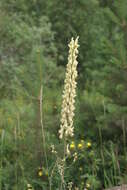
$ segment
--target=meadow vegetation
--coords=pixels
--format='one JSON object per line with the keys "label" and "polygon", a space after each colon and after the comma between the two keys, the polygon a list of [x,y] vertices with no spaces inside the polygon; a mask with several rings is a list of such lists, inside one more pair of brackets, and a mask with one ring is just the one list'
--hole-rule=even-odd
{"label": "meadow vegetation", "polygon": [[29,0],[0,0],[0,190],[100,190],[127,183],[127,142],[126,138],[127,132],[127,0]]}

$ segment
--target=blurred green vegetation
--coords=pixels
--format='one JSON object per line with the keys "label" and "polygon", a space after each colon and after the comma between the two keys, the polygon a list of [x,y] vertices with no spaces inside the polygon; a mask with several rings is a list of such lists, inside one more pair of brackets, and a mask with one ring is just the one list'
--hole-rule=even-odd
{"label": "blurred green vegetation", "polygon": [[[127,183],[127,144],[126,140],[127,130],[127,0],[78,0],[28,0],[1,0],[0,3],[0,190],[49,190],[48,180],[55,163],[54,155],[51,154],[51,145],[55,145],[56,149],[62,154],[62,143],[59,142],[58,133],[60,122],[60,114],[63,84],[68,53],[68,43],[72,37],[79,36],[80,49],[79,47],[78,83],[76,103],[75,128],[75,137],[69,141],[70,144],[71,154],[67,161],[67,165],[65,171],[65,179],[66,183],[73,182],[73,190],[77,187],[81,190],[85,188],[89,190],[101,190],[105,188],[125,183]],[[47,168],[44,156],[44,150],[40,123],[39,96],[41,84],[43,84],[43,119],[45,131],[46,148],[49,170]],[[55,169],[52,181],[52,189],[57,190],[60,183],[59,173]],[[76,154],[76,162],[73,161]]]}

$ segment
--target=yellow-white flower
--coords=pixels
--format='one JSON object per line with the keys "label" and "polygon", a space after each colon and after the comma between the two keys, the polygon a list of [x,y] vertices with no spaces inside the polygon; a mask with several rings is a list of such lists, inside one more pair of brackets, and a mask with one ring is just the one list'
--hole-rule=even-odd
{"label": "yellow-white flower", "polygon": [[74,105],[75,101],[76,92],[76,88],[77,82],[76,84],[77,72],[77,67],[78,61],[77,63],[78,47],[79,47],[78,42],[78,36],[75,41],[72,37],[70,44],[69,42],[69,51],[68,62],[66,70],[66,74],[64,83],[63,100],[62,104],[61,119],[61,123],[59,133],[59,138],[62,139],[64,135],[65,136],[68,137],[68,136],[72,137],[74,134],[73,120],[75,107]]}
{"label": "yellow-white flower", "polygon": [[90,186],[89,182],[88,184],[87,182],[86,187],[89,188]]}

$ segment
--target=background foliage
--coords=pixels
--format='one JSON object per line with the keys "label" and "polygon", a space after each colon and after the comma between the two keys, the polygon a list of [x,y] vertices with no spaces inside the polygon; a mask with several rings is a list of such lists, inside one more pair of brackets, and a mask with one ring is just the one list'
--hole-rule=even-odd
{"label": "background foliage", "polygon": [[[58,0],[17,0],[1,0],[0,3],[0,104],[0,190],[18,190],[29,189],[28,184],[32,185],[33,189],[37,190],[42,189],[48,189],[48,176],[55,162],[54,156],[51,156],[50,145],[54,144],[58,150],[62,150],[58,137],[61,103],[61,98],[65,73],[65,68],[67,61],[68,49],[67,44],[72,36],[79,36],[80,50],[78,72],[79,73],[78,82],[75,124],[75,137],[69,142],[75,145],[71,151],[71,156],[68,160],[68,164],[65,177],[66,183],[73,181],[73,188],[86,189],[97,190],[127,182],[127,155],[126,151],[127,145],[126,139],[127,127],[127,60],[127,0],[81,0],[77,1],[67,0],[62,1]],[[38,99],[41,82],[43,83],[43,105],[44,121],[46,140],[46,147],[50,171],[47,171],[44,155],[38,106]],[[53,178],[53,189],[57,190],[60,182],[58,171],[54,171],[56,172]],[[77,160],[73,163],[73,156],[75,152],[77,155]],[[40,177],[38,171],[42,171],[42,175]],[[83,145],[79,149],[79,144]]]}

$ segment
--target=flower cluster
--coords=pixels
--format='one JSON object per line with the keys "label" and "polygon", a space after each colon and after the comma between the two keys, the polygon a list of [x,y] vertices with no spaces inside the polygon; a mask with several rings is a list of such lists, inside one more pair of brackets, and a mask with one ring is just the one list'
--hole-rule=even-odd
{"label": "flower cluster", "polygon": [[44,176],[42,177],[47,176],[48,176],[48,172],[45,168],[39,167],[38,170],[38,176],[40,177]]}
{"label": "flower cluster", "polygon": [[76,88],[77,82],[76,84],[77,72],[77,67],[78,61],[77,63],[78,47],[79,47],[78,42],[78,36],[75,41],[72,37],[72,39],[69,45],[69,53],[68,62],[66,70],[66,74],[64,83],[63,100],[62,104],[61,119],[61,123],[59,133],[59,138],[62,139],[64,135],[66,137],[71,136],[71,138],[74,134],[73,120],[75,107],[74,105],[75,101],[76,92]]}
{"label": "flower cluster", "polygon": [[[88,148],[88,149],[92,147],[92,145],[90,141],[89,141],[85,143],[84,140],[79,140],[81,141],[77,144],[77,148],[80,150],[84,148]],[[69,148],[71,149],[69,150],[73,150],[76,149],[76,145],[74,141],[73,140],[70,144]]]}

